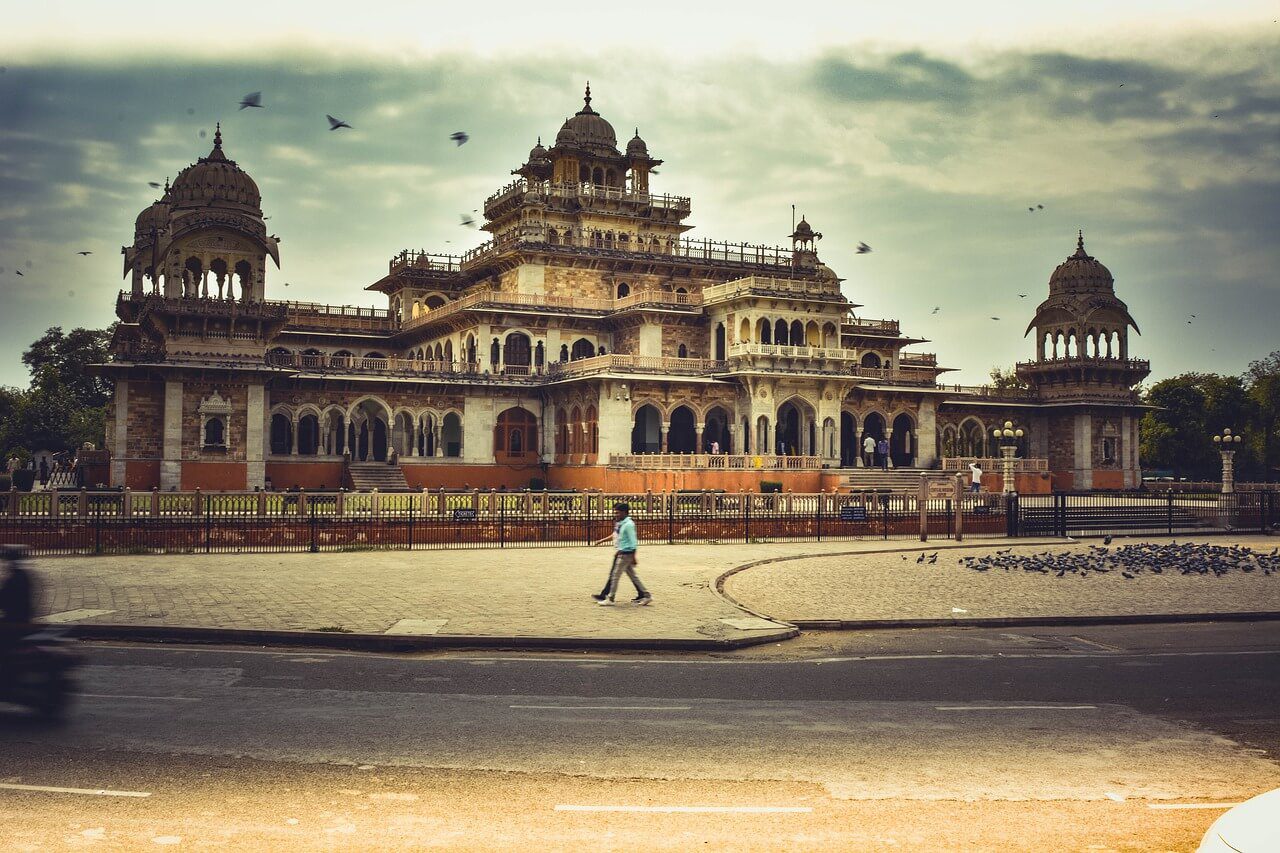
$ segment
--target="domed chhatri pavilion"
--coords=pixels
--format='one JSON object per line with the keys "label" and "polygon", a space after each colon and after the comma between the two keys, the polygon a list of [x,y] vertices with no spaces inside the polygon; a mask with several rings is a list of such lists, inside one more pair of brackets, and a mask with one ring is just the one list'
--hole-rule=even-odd
{"label": "domed chhatri pavilion", "polygon": [[[588,86],[581,109],[563,123],[549,148],[539,139],[509,184],[485,200],[483,227],[492,239],[460,256],[405,250],[392,257],[386,274],[364,288],[384,295],[386,308],[359,308],[267,299],[267,258],[279,266],[278,239],[267,234],[257,184],[226,152],[220,127],[209,154],[186,168],[136,220],[133,244],[123,249],[126,289],[116,300],[120,321],[107,371],[117,382],[107,428],[113,484],[137,488],[521,487],[538,477],[552,487],[632,491],[689,488],[755,489],[766,479],[796,491],[913,482],[921,469],[966,470],[970,459],[999,456],[990,430],[1011,420],[1024,431],[1017,464],[1020,490],[1132,488],[1139,484],[1136,385],[1149,373],[1148,363],[1128,358],[1128,329],[1138,330],[1104,265],[1086,253],[1081,233],[1075,252],[1057,267],[1026,334],[1035,333],[1035,358],[1016,367],[1022,388],[948,386],[935,355],[907,351],[926,340],[903,334],[897,321],[861,317],[817,252],[821,235],[802,217],[785,248],[689,238],[690,198],[650,191],[657,160],[637,131],[621,151],[613,126],[595,110]],[[890,474],[869,470],[861,449],[867,436],[889,442]]]}

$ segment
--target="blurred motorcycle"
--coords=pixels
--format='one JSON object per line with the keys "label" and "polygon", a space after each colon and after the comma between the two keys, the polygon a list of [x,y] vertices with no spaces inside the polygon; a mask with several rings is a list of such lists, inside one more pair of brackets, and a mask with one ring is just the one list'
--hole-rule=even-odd
{"label": "blurred motorcycle", "polygon": [[22,638],[0,658],[0,702],[15,704],[29,708],[50,719],[57,720],[64,718],[72,700],[74,687],[73,672],[81,662],[81,656],[73,650],[73,643],[65,627],[48,626]]}

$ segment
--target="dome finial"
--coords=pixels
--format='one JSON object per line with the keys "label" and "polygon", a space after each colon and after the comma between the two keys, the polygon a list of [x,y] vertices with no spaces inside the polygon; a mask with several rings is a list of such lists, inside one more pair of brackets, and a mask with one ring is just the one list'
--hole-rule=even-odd
{"label": "dome finial", "polygon": [[214,144],[214,149],[220,151],[222,140],[220,130],[220,121],[216,124]]}
{"label": "dome finial", "polygon": [[585,108],[589,110],[592,98],[591,97],[591,93],[589,79],[586,84],[584,99]]}
{"label": "dome finial", "polygon": [[1078,229],[1078,235],[1077,250],[1082,253],[1084,252],[1083,238],[1083,234],[1082,229]]}
{"label": "dome finial", "polygon": [[542,135],[540,132],[538,135],[538,144],[541,145],[542,143]]}

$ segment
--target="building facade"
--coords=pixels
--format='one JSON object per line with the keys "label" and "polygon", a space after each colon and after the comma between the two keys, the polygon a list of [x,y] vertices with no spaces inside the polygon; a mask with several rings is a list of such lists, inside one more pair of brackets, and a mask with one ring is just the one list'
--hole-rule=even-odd
{"label": "building facade", "polygon": [[267,234],[258,186],[224,150],[220,128],[209,154],[184,170],[137,219],[133,243],[122,250],[129,287],[117,296],[118,329],[105,371],[116,383],[107,427],[112,485],[163,489],[523,487],[538,479],[551,487],[635,491],[668,488],[757,488],[763,478],[799,491],[834,487],[866,464],[860,451],[866,436],[887,440],[895,469],[959,467],[970,457],[998,456],[989,431],[1010,420],[1025,431],[1020,453],[1044,487],[1128,489],[1139,484],[1136,387],[1150,366],[1128,357],[1128,329],[1136,329],[1106,267],[1085,252],[1084,243],[1051,274],[1048,294],[1027,329],[1037,337],[1033,359],[1017,366],[1017,388],[947,386],[935,355],[907,351],[926,340],[904,335],[897,321],[862,318],[816,250],[821,236],[802,217],[784,248],[690,238],[690,199],[651,190],[655,159],[638,133],[620,149],[613,126],[592,108],[589,87],[582,108],[562,125],[550,148],[536,144],[510,183],[484,201],[482,227],[492,239],[460,256],[405,250],[391,258],[386,274],[364,288],[385,297],[386,308],[359,308],[267,299],[268,260],[279,268],[278,239]]}

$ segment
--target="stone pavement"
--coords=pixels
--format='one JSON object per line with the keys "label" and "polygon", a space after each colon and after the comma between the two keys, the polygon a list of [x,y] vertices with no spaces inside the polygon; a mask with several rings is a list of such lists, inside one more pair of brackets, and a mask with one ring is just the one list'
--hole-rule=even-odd
{"label": "stone pavement", "polygon": [[[920,542],[875,540],[797,543],[641,546],[639,573],[656,598],[650,608],[626,604],[633,593],[625,579],[616,608],[598,607],[589,596],[601,588],[611,555],[607,548],[548,548],[304,554],[239,554],[50,558],[33,560],[41,583],[39,610],[47,620],[71,624],[415,636],[532,639],[579,641],[732,644],[775,640],[794,635],[791,620],[930,619],[1280,610],[1280,578],[1233,573],[1223,578],[1144,575],[1130,582],[1111,575],[1061,578],[998,572],[980,574],[956,565],[957,556],[1009,547],[1009,540],[968,541],[962,550],[942,539],[925,550],[944,549],[936,566],[915,564]],[[1047,540],[1017,540],[1015,547],[1086,547]],[[1275,539],[1207,539],[1270,548]],[[726,577],[719,595],[716,581],[732,569],[758,564]],[[779,621],[767,622],[736,604]]]}
{"label": "stone pavement", "polygon": [[[915,547],[904,562],[902,553],[872,553],[807,557],[801,560],[773,562],[748,568],[724,579],[723,590],[729,598],[759,613],[788,622],[849,622],[865,620],[1031,618],[1189,614],[1280,611],[1280,574],[1230,572],[1223,577],[1144,572],[1127,581],[1119,572],[1061,577],[1018,571],[977,572],[957,563],[958,557],[1012,547],[1029,552],[1085,549],[1101,540],[1087,540],[1077,544],[1029,545],[1026,540],[1000,540],[961,550],[942,550],[935,565],[914,563],[920,549]],[[1237,544],[1268,553],[1280,543],[1280,539],[1262,536],[1160,537],[1116,538],[1112,548],[1133,542],[1201,541],[1219,545]]]}

